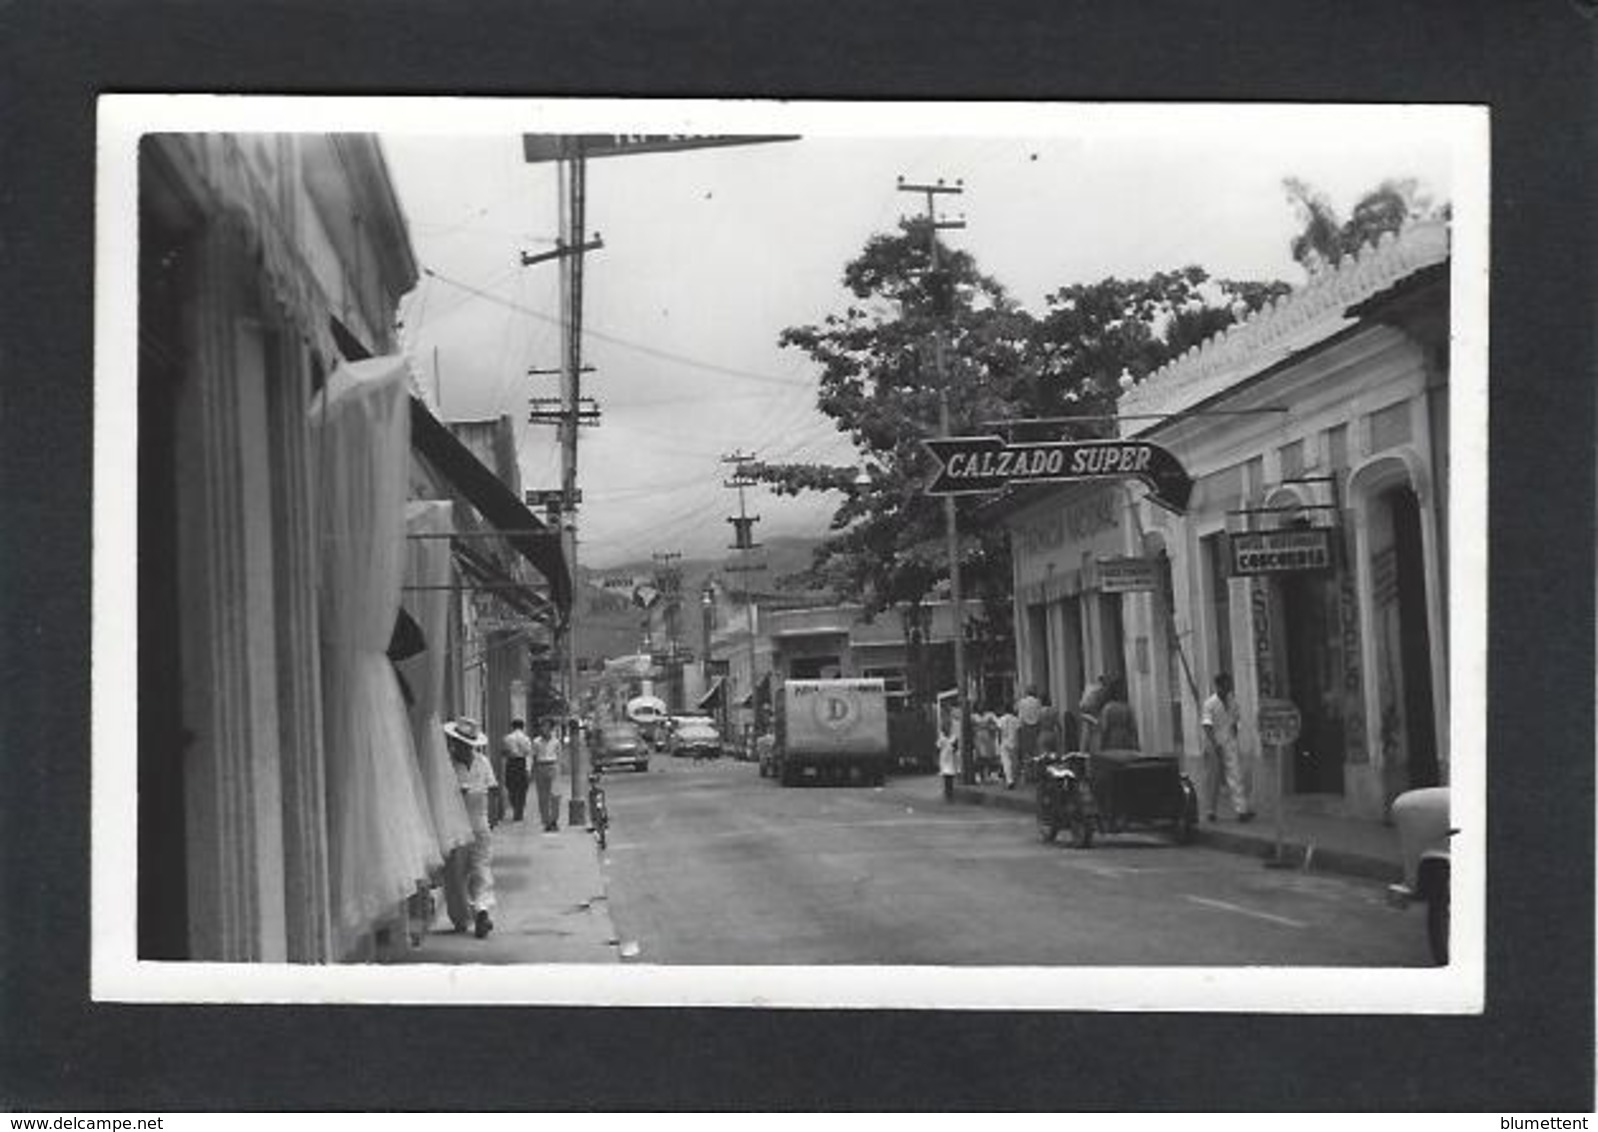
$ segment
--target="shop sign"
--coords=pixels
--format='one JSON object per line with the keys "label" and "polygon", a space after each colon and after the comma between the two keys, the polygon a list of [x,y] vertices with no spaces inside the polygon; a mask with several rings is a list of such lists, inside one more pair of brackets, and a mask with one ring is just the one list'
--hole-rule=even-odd
{"label": "shop sign", "polygon": [[1299,711],[1291,701],[1280,699],[1266,698],[1261,700],[1258,715],[1258,731],[1261,743],[1268,746],[1287,746],[1297,741],[1301,728],[1301,719]]}
{"label": "shop sign", "polygon": [[475,618],[474,623],[477,629],[482,632],[504,632],[530,630],[534,628],[536,623],[526,618],[508,618],[489,615]]}
{"label": "shop sign", "polygon": [[1255,577],[1250,583],[1250,605],[1257,684],[1260,694],[1267,697],[1273,694],[1275,689],[1274,670],[1274,658],[1272,646],[1272,627],[1270,613],[1270,595],[1267,582]]}
{"label": "shop sign", "polygon": [[1107,479],[1137,479],[1149,487],[1153,502],[1177,513],[1185,512],[1192,488],[1192,480],[1173,454],[1153,442],[1130,440],[1061,441],[1010,444],[996,436],[929,438],[922,442],[937,462],[937,473],[925,490],[931,495],[952,495],[998,491],[1014,483],[1060,483]]}
{"label": "shop sign", "polygon": [[1068,542],[1084,542],[1105,531],[1119,530],[1120,510],[1115,494],[1101,489],[1083,500],[1016,529],[1018,545],[1027,555],[1061,547]]}
{"label": "shop sign", "polygon": [[1331,564],[1330,530],[1322,528],[1251,532],[1231,535],[1232,573],[1239,576],[1327,569]]}
{"label": "shop sign", "polygon": [[1151,592],[1157,589],[1156,560],[1148,557],[1119,557],[1097,560],[1096,573],[1099,591],[1106,594],[1134,592]]}

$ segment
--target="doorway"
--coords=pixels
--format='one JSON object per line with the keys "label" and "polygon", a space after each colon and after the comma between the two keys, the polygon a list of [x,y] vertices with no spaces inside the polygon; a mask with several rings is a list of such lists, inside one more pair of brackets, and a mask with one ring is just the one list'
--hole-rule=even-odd
{"label": "doorway", "polygon": [[1397,755],[1402,767],[1396,783],[1405,789],[1436,785],[1440,780],[1431,674],[1431,646],[1419,501],[1412,487],[1406,484],[1381,492],[1373,510],[1373,594],[1381,632],[1379,639],[1381,669],[1384,679],[1382,733],[1385,756]]}
{"label": "doorway", "polygon": [[1338,589],[1334,571],[1283,573],[1278,578],[1284,629],[1285,695],[1300,710],[1301,728],[1291,766],[1289,787],[1294,794],[1342,794],[1344,789],[1344,741],[1341,669],[1336,651],[1339,646]]}

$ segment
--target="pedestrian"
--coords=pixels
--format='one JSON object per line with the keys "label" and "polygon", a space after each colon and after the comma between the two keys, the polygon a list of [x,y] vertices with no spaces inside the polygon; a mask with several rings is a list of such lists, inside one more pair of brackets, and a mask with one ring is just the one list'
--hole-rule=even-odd
{"label": "pedestrian", "polygon": [[1122,677],[1116,676],[1106,684],[1106,696],[1100,715],[1100,748],[1106,750],[1139,750],[1139,742],[1134,714],[1127,700],[1126,684]]}
{"label": "pedestrian", "polygon": [[1095,753],[1102,745],[1099,740],[1100,716],[1108,695],[1108,676],[1101,673],[1085,690],[1079,702],[1077,712],[1080,722],[1079,735],[1082,750]]}
{"label": "pedestrian", "polygon": [[1049,695],[1045,692],[1040,697],[1040,705],[1037,740],[1038,754],[1040,758],[1045,752],[1054,753],[1061,749],[1061,732],[1059,714],[1053,709]]}
{"label": "pedestrian", "polygon": [[1212,822],[1217,821],[1217,804],[1223,785],[1228,789],[1237,821],[1244,823],[1251,821],[1255,816],[1249,805],[1242,773],[1238,726],[1240,715],[1233,692],[1233,683],[1229,672],[1221,671],[1213,678],[1214,692],[1203,704],[1201,716],[1207,777],[1207,819]]}
{"label": "pedestrian", "polygon": [[1014,709],[1020,723],[1017,748],[1018,771],[1023,778],[1027,776],[1038,749],[1038,734],[1042,716],[1042,703],[1034,686],[1029,685]]}
{"label": "pedestrian", "polygon": [[502,740],[501,749],[504,761],[505,784],[514,821],[522,822],[529,787],[533,745],[531,738],[526,733],[524,720],[517,718],[512,720],[511,729]]}
{"label": "pedestrian", "polygon": [[987,704],[973,718],[973,735],[976,760],[975,768],[978,776],[984,780],[999,771],[998,746],[998,717]]}
{"label": "pedestrian", "polygon": [[1010,708],[1006,707],[998,719],[999,740],[998,747],[1001,768],[1007,789],[1014,789],[1017,781],[1017,746],[1021,724],[1019,718]]}
{"label": "pedestrian", "polygon": [[479,939],[487,937],[493,926],[490,914],[496,904],[492,866],[492,832],[489,813],[489,795],[498,789],[491,764],[484,752],[489,741],[476,721],[462,717],[443,724],[448,750],[471,824],[473,840],[453,850],[446,864],[446,903],[451,920],[458,931],[464,931],[470,925]]}
{"label": "pedestrian", "polygon": [[945,802],[952,802],[954,798],[954,784],[956,776],[960,773],[960,735],[959,714],[957,710],[951,710],[945,716],[937,739],[938,747],[939,767],[943,783],[943,794]]}
{"label": "pedestrian", "polygon": [[540,741],[533,745],[533,778],[537,796],[540,817],[545,833],[558,831],[558,812],[554,792],[561,754],[562,744],[551,721],[545,720],[541,729]]}

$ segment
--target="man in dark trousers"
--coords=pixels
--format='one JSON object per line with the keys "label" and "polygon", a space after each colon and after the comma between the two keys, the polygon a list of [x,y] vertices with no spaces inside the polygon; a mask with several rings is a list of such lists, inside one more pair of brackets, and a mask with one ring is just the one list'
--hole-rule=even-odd
{"label": "man in dark trousers", "polygon": [[502,739],[501,750],[504,761],[504,776],[514,821],[522,822],[530,782],[531,764],[533,756],[533,743],[525,731],[525,722],[519,718],[512,720],[511,731]]}

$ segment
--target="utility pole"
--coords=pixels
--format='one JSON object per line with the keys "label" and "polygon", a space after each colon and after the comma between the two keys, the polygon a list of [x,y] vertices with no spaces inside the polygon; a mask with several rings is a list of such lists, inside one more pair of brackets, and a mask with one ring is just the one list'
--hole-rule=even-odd
{"label": "utility pole", "polygon": [[766,569],[765,564],[751,564],[748,555],[760,545],[753,541],[752,527],[761,517],[747,515],[745,489],[759,482],[745,473],[747,465],[755,459],[754,454],[735,451],[722,458],[722,463],[734,465],[734,475],[723,484],[738,491],[739,513],[737,517],[728,519],[735,529],[735,541],[730,548],[740,551],[740,565],[727,567],[728,571],[743,574],[748,643],[752,729],[758,726],[759,720],[757,692],[756,627],[753,592],[748,575]]}
{"label": "utility pole", "polygon": [[[941,179],[932,184],[909,183],[901,176],[896,183],[898,191],[925,194],[930,260],[927,288],[932,298],[934,362],[939,391],[940,435],[950,436],[948,385],[945,369],[944,320],[953,314],[953,281],[944,274],[940,264],[938,231],[966,228],[964,220],[940,221],[937,217],[937,197],[963,194],[963,183],[958,180],[950,186]],[[967,785],[975,781],[972,720],[968,702],[966,678],[963,606],[956,505],[953,496],[946,496],[944,501],[952,602],[956,696],[960,730],[961,779]]]}
{"label": "utility pole", "polygon": [[679,714],[683,708],[682,667],[680,660],[679,626],[681,570],[671,565],[682,558],[680,552],[656,552],[651,555],[655,569],[654,573],[655,585],[661,596],[663,628],[666,639],[668,705]]}
{"label": "utility pole", "polygon": [[577,486],[579,428],[599,423],[599,409],[593,399],[581,396],[581,376],[593,368],[582,365],[583,261],[586,252],[604,247],[597,233],[592,240],[584,240],[586,201],[586,161],[580,145],[557,162],[559,229],[555,249],[541,253],[521,253],[522,266],[554,260],[560,264],[560,322],[562,330],[562,360],[558,371],[530,369],[529,374],[558,373],[561,379],[559,398],[531,398],[530,422],[557,425],[561,455],[561,483],[559,491],[559,526],[563,552],[573,583],[573,603],[565,624],[565,730],[570,770],[569,823],[574,825],[587,822],[584,782],[584,753],[576,727],[578,688],[577,623],[577,551],[578,535],[577,508],[582,496]]}

